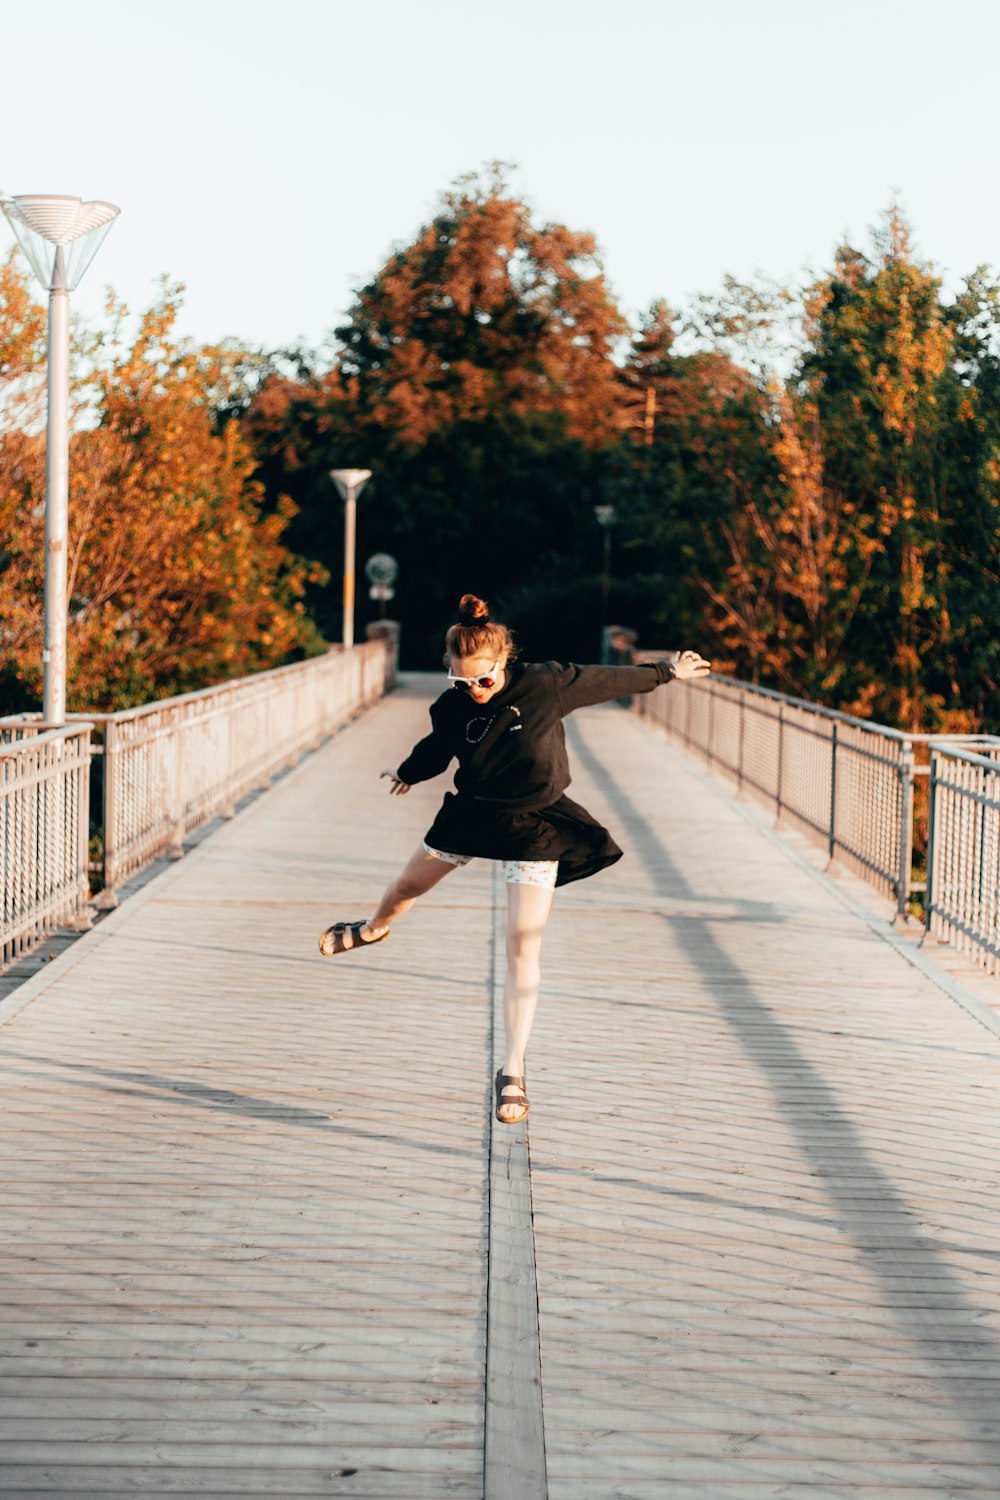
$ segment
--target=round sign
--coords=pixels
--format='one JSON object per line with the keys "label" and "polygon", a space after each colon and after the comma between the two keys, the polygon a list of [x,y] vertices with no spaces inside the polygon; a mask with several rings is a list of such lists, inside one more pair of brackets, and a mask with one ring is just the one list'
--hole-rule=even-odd
{"label": "round sign", "polygon": [[395,580],[398,574],[398,561],[388,553],[376,553],[369,558],[365,566],[365,573],[370,583],[376,584],[391,585]]}

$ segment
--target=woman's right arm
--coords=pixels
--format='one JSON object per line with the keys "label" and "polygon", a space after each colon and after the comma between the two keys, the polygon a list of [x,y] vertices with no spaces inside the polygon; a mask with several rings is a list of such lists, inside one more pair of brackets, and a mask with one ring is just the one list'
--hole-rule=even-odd
{"label": "woman's right arm", "polygon": [[390,792],[399,793],[409,789],[410,785],[431,779],[447,770],[453,758],[452,748],[432,716],[432,730],[414,748],[395,771],[382,772],[383,776],[388,775],[394,779]]}

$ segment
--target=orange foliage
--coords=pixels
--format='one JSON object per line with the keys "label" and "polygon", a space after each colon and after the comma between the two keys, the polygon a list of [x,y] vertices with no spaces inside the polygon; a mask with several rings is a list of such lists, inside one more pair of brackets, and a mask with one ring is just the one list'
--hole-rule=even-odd
{"label": "orange foliage", "polygon": [[[78,389],[83,419],[71,442],[68,608],[68,699],[71,709],[110,709],[277,664],[315,640],[301,602],[306,568],[289,557],[280,540],[290,513],[288,504],[267,517],[260,514],[261,489],[252,480],[254,461],[236,422],[215,431],[210,395],[226,380],[227,353],[196,349],[173,339],[178,294],[170,291],[142,318],[135,343],[123,345]],[[0,616],[5,663],[31,692],[39,692],[41,673],[44,433],[7,430],[0,441],[0,530],[8,540],[6,566],[0,574]]]}
{"label": "orange foliage", "polygon": [[614,434],[621,394],[618,372],[609,357],[627,327],[607,288],[592,236],[555,225],[535,226],[525,204],[509,195],[498,172],[485,184],[466,178],[445,199],[438,215],[409,246],[397,252],[358,297],[348,326],[338,331],[345,343],[342,372],[353,379],[362,410],[408,445],[420,445],[434,432],[463,421],[477,421],[501,411],[559,413],[571,433],[594,447]]}

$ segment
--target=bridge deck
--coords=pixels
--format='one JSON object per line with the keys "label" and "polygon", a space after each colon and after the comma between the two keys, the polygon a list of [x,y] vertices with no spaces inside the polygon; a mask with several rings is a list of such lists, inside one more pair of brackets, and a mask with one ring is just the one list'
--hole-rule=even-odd
{"label": "bridge deck", "polygon": [[[546,941],[543,996],[531,1052],[530,1217],[522,1130],[497,1130],[490,1173],[489,1096],[503,898],[488,865],[455,872],[381,948],[353,960],[321,961],[314,940],[331,915],[361,916],[427,825],[441,784],[390,801],[374,776],[422,733],[427,686],[419,681],[372,711],[7,999],[2,1009],[3,1282],[0,1288],[0,1491],[7,1497],[168,1493],[174,1496],[538,1497],[567,1500],[963,1495],[1000,1493],[999,1037],[980,1024],[650,730],[611,707],[570,720],[576,795],[615,828],[628,856],[613,871],[559,893]],[[536,1442],[539,1350],[545,1444]]]}

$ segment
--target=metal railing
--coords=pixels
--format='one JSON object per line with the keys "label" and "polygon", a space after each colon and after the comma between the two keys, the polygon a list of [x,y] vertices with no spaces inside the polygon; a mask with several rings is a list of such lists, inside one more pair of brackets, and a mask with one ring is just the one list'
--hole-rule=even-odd
{"label": "metal railing", "polygon": [[[732,678],[716,677],[669,685],[634,699],[634,709],[735,778],[739,790],[749,789],[816,843],[892,900],[898,916],[909,917],[912,897],[924,895],[925,923],[934,936],[959,944],[993,972],[1000,957],[998,922],[997,815],[1000,805],[1000,738],[978,735],[939,736],[910,734]],[[919,879],[919,863],[928,850],[928,880]],[[641,659],[655,659],[668,653],[643,652]],[[915,791],[919,793],[918,817],[915,821]]]}
{"label": "metal railing", "polygon": [[740,789],[750,789],[834,857],[840,858],[894,902],[900,914],[906,912],[910,896],[918,888],[912,873],[913,788],[916,771],[914,736],[731,678],[716,677],[671,685],[635,698],[636,710],[734,776]]}
{"label": "metal railing", "polygon": [[216,816],[231,817],[236,804],[252,790],[268,786],[272,777],[386,691],[395,673],[395,646],[379,639],[346,651],[335,649],[324,656],[122,712],[90,716],[103,739],[103,884],[99,905],[113,904],[121,884],[160,855],[180,855],[185,838]]}
{"label": "metal railing", "polygon": [[59,926],[89,926],[88,823],[91,725],[83,723],[43,732],[26,724],[0,727],[0,970],[35,946]]}
{"label": "metal railing", "polygon": [[928,932],[969,954],[993,975],[1000,969],[1000,739],[981,740],[978,752],[949,745],[932,744],[930,767],[930,831],[926,907]]}
{"label": "metal railing", "polygon": [[88,919],[89,775],[92,756],[98,758],[100,860],[89,872],[104,877],[96,905],[114,906],[122,883],[161,855],[181,855],[185,838],[215,817],[230,817],[239,800],[260,787],[394,685],[397,643],[384,637],[346,651],[336,647],[321,657],[118,713],[75,716],[65,728],[50,730],[28,715],[0,721],[0,878],[0,969],[56,928]]}

